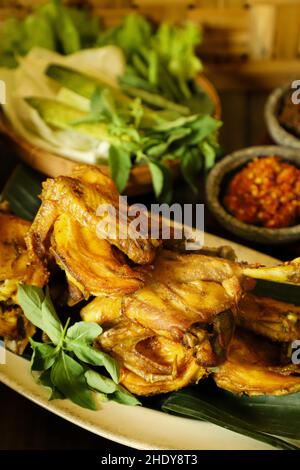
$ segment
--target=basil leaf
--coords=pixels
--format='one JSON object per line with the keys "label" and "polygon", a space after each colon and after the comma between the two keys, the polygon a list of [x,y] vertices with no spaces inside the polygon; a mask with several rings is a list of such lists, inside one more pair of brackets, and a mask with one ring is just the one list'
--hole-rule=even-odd
{"label": "basil leaf", "polygon": [[129,177],[132,164],[131,160],[130,153],[125,150],[115,146],[111,145],[109,151],[109,162],[110,170],[112,178],[116,185],[119,192],[121,193],[125,188]]}
{"label": "basil leaf", "polygon": [[82,321],[76,323],[67,330],[66,339],[72,340],[72,343],[77,342],[82,342],[86,344],[90,344],[102,333],[102,329],[97,323],[91,322],[86,322]]}
{"label": "basil leaf", "polygon": [[40,206],[40,201],[38,197],[41,191],[42,176],[35,172],[29,167],[24,164],[18,164],[6,184],[1,195],[1,199],[9,202],[9,206],[13,213],[27,220],[32,221],[34,218]]}
{"label": "basil leaf", "polygon": [[85,376],[88,386],[97,391],[102,393],[109,394],[113,393],[117,390],[118,386],[116,383],[109,378],[106,377],[93,370],[89,370],[85,372]]}
{"label": "basil leaf", "polygon": [[152,182],[155,194],[160,200],[166,203],[170,203],[172,199],[172,175],[170,169],[162,162],[154,161],[149,159],[148,163],[152,178]]}
{"label": "basil leaf", "polygon": [[[167,151],[172,143],[173,143],[183,138],[191,133],[191,129],[187,128],[180,128],[172,131],[170,135],[168,137],[158,144],[153,146],[147,150],[147,155],[154,158],[159,158],[163,156]],[[180,146],[180,141],[179,144]]]}
{"label": "basil leaf", "polygon": [[213,167],[214,163],[215,163],[216,153],[215,149],[207,142],[203,142],[200,147],[205,158],[204,159],[205,165],[205,169],[208,170]]}
{"label": "basil leaf", "polygon": [[17,295],[19,304],[24,312],[25,315],[30,322],[42,330],[44,329],[42,314],[42,303],[44,299],[44,294],[42,289],[37,287],[23,284],[19,284],[18,289],[18,293]]}
{"label": "basil leaf", "polygon": [[222,124],[221,122],[212,117],[208,115],[203,115],[205,116],[198,117],[195,121],[190,124],[191,129],[195,131],[197,131],[196,136],[197,143],[203,140],[216,131]]}
{"label": "basil leaf", "polygon": [[164,183],[164,173],[161,168],[161,166],[158,162],[149,161],[148,164],[150,171],[152,179],[152,182],[156,198],[157,196],[158,198],[162,191]]}
{"label": "basil leaf", "polygon": [[187,150],[181,158],[180,162],[182,174],[185,180],[190,186],[194,192],[198,192],[199,174],[200,169],[201,171],[202,162],[202,158],[199,151]]}
{"label": "basil leaf", "polygon": [[197,115],[193,115],[191,116],[183,117],[179,117],[178,119],[170,121],[165,121],[156,125],[153,129],[156,131],[167,132],[176,128],[185,126],[193,122],[197,121],[198,116]]}
{"label": "basil leaf", "polygon": [[49,395],[48,400],[60,399],[64,399],[65,397],[53,384],[51,380],[51,370],[47,370],[42,372],[37,381],[37,383],[42,385],[48,389],[49,389],[50,394]]}
{"label": "basil leaf", "polygon": [[96,406],[91,392],[88,388],[84,375],[84,368],[75,360],[62,351],[60,351],[58,358],[52,368],[50,377],[52,382],[57,389],[64,394],[64,396],[80,406],[92,410],[96,410]]}
{"label": "basil leaf", "polygon": [[29,340],[32,348],[33,352],[31,359],[31,369],[37,371],[41,371],[49,369],[54,363],[57,355],[57,352],[54,347],[48,344],[36,342],[30,338]]}
{"label": "basil leaf", "polygon": [[141,405],[138,399],[130,393],[123,387],[120,385],[115,384],[112,380],[102,375],[97,372],[92,370],[88,370],[85,374],[86,379],[89,386],[93,389],[99,392],[104,393],[109,395],[108,398],[119,403],[132,406]]}
{"label": "basil leaf", "polygon": [[63,332],[63,328],[61,323],[57,315],[49,294],[49,289],[47,286],[46,295],[42,304],[42,309],[43,329],[48,336],[55,345],[59,343]]}
{"label": "basil leaf", "polygon": [[141,405],[141,403],[135,396],[130,393],[123,387],[119,385],[117,391],[110,397],[109,398],[119,403],[130,406],[134,406]]}
{"label": "basil leaf", "polygon": [[82,342],[78,342],[70,340],[66,338],[65,344],[67,349],[71,351],[82,361],[88,364],[105,367],[108,372],[111,376],[113,380],[117,383],[119,379],[119,368],[117,363],[114,359],[104,352],[89,345]]}

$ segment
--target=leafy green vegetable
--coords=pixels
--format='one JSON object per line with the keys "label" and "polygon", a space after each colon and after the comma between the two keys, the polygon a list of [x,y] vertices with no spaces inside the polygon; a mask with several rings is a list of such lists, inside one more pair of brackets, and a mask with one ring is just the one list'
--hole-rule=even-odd
{"label": "leafy green vegetable", "polygon": [[[98,66],[95,60],[95,74],[85,75],[91,66],[79,68],[84,74],[65,66],[61,60],[51,64],[45,60],[45,67],[41,69],[42,55],[37,56],[37,68],[58,83],[62,88],[56,93],[48,80],[43,83],[39,78],[28,83],[40,83],[39,88],[31,86],[36,91],[26,101],[38,114],[28,107],[23,106],[21,97],[17,107],[11,99],[7,112],[16,129],[33,144],[74,159],[84,160],[88,163],[107,162],[119,191],[125,190],[132,166],[137,163],[149,165],[156,197],[166,201],[171,199],[172,178],[166,162],[175,157],[179,160],[185,178],[193,190],[197,190],[197,179],[200,169],[207,170],[214,165],[218,148],[217,131],[220,123],[211,117],[213,106],[209,98],[197,85],[195,77],[203,67],[195,51],[201,40],[201,34],[198,27],[190,23],[180,26],[163,23],[156,28],[142,16],[135,14],[127,16],[119,26],[101,31],[97,18],[92,18],[88,12],[65,6],[61,0],[52,0],[38,8],[23,20],[8,19],[0,36],[0,62],[15,66],[19,57],[26,54],[35,46],[70,54],[78,51],[83,47],[112,44],[121,48],[127,59],[126,73],[119,78],[123,91],[116,87],[115,81],[104,76],[96,80]],[[26,79],[32,75],[32,62],[29,56],[20,60],[20,68]],[[119,75],[123,67],[122,53],[118,52]],[[76,63],[68,57],[65,62],[77,69]],[[52,55],[44,50],[48,59]],[[28,119],[24,119],[26,110]],[[193,175],[194,168],[198,174]]]}
{"label": "leafy green vegetable", "polygon": [[88,384],[91,388],[97,391],[102,393],[109,394],[113,393],[117,390],[118,386],[115,382],[93,370],[89,370],[85,372],[85,376]]}
{"label": "leafy green vegetable", "polygon": [[42,303],[41,309],[42,311],[42,321],[43,329],[54,345],[58,345],[61,339],[63,333],[63,329],[59,319],[57,315],[50,297],[48,286],[46,290],[46,295]]}
{"label": "leafy green vegetable", "polygon": [[65,54],[70,54],[79,51],[81,48],[81,43],[79,34],[76,28],[72,18],[69,14],[67,9],[62,4],[60,0],[53,0],[54,5],[56,8],[55,20],[56,18],[55,27],[57,36],[62,45],[62,49]]}
{"label": "leafy green vegetable", "polygon": [[12,67],[16,67],[18,63],[17,56],[26,54],[34,47],[41,47],[50,50],[56,50],[65,54],[70,54],[80,50],[81,48],[92,47],[96,44],[100,30],[98,19],[90,15],[87,11],[64,6],[60,0],[51,0],[51,1],[35,9],[33,13],[27,16],[23,21],[16,18],[8,18],[1,29],[0,40],[0,64]]}
{"label": "leafy green vegetable", "polygon": [[37,287],[28,285],[20,284],[18,290],[18,301],[20,305],[21,305],[26,317],[36,326],[42,330],[44,326],[43,322],[42,313],[42,304],[44,299],[44,295],[42,289]]}
{"label": "leafy green vegetable", "polygon": [[[63,329],[52,302],[47,288],[45,296],[40,288],[20,284],[18,290],[18,300],[27,318],[36,326],[46,333],[52,343],[40,343],[30,339],[30,343],[33,351],[31,362],[31,370],[43,372],[39,378],[40,383],[45,384],[51,391],[50,398],[61,397],[69,398],[78,405],[91,409],[95,409],[95,403],[90,389],[99,389],[99,383],[106,384],[106,394],[113,394],[118,391],[123,395],[118,399],[135,404],[133,398],[127,398],[124,390],[117,385],[119,378],[119,370],[117,362],[107,354],[92,345],[102,332],[101,327],[95,323],[79,322],[68,328],[69,319]],[[111,376],[112,380],[104,377],[89,368],[86,364],[97,366],[103,366]],[[110,399],[115,399],[115,395],[111,395]],[[94,385],[89,385],[88,380]]]}
{"label": "leafy green vegetable", "polygon": [[51,371],[49,370],[44,370],[40,375],[38,379],[37,383],[44,386],[45,388],[49,389],[49,395],[48,400],[60,399],[64,399],[65,397],[54,385],[51,380]]}
{"label": "leafy green vegetable", "polygon": [[130,153],[123,149],[112,146],[111,145],[109,153],[109,162],[111,174],[113,179],[116,184],[118,191],[121,192],[125,189],[129,176],[132,164],[131,162]]}
{"label": "leafy green vegetable", "polygon": [[155,195],[158,197],[161,193],[163,189],[164,181],[164,174],[162,169],[158,162],[153,161],[149,160],[149,168],[151,173],[153,184]]}
{"label": "leafy green vegetable", "polygon": [[66,336],[66,340],[70,340],[70,341],[79,343],[90,344],[102,333],[102,329],[97,323],[91,322],[85,322],[81,321],[76,323],[68,329]]}
{"label": "leafy green vegetable", "polygon": [[85,370],[77,361],[63,351],[60,351],[58,358],[52,367],[51,372],[51,380],[55,387],[63,393],[67,397],[75,403],[82,407],[87,408],[92,410],[96,410],[96,406],[91,392],[87,386],[84,374]]}
{"label": "leafy green vegetable", "polygon": [[124,387],[120,386],[119,385],[117,390],[116,390],[112,396],[112,400],[122,404],[132,406],[141,405],[141,402],[133,395],[128,392]]}
{"label": "leafy green vegetable", "polygon": [[198,184],[199,173],[202,167],[202,160],[200,160],[197,154],[197,149],[192,149],[189,151],[184,152],[181,161],[181,170],[184,178],[186,182],[190,185],[194,192],[197,192],[198,188]]}
{"label": "leafy green vegetable", "polygon": [[[203,100],[203,95],[207,97],[195,84],[194,80],[196,76],[202,69],[202,64],[195,52],[196,47],[200,44],[202,38],[199,27],[191,23],[181,26],[174,25],[164,22],[155,30],[145,18],[137,14],[132,14],[124,18],[121,25],[100,33],[98,43],[100,45],[114,44],[121,48],[125,53],[127,61],[127,69],[125,75],[120,78],[120,83],[131,96],[139,96],[146,102],[151,104],[149,92],[153,93],[154,99],[152,103],[160,106],[159,101],[174,102],[184,105],[190,100],[196,113],[205,112],[209,109],[213,113],[213,106],[210,99]],[[201,95],[201,99],[193,101],[190,99]]]}
{"label": "leafy green vegetable", "polygon": [[125,189],[133,163],[145,163],[149,165],[156,197],[166,202],[171,200],[172,194],[172,178],[167,161],[175,157],[179,159],[184,177],[194,190],[197,190],[197,178],[202,168],[208,169],[213,165],[218,147],[215,135],[221,123],[208,115],[184,115],[173,107],[172,112],[164,97],[162,101],[166,106],[163,111],[155,111],[142,105],[140,97],[131,100],[119,91],[83,74],[74,71],[67,67],[53,64],[48,67],[46,73],[64,87],[90,100],[90,112],[85,112],[53,99],[30,97],[26,98],[27,103],[36,109],[46,124],[54,128],[71,129],[109,146],[108,160],[112,177],[120,193]]}
{"label": "leafy green vegetable", "polygon": [[30,338],[30,343],[33,350],[31,361],[31,369],[35,371],[43,371],[49,369],[54,364],[57,353],[55,348],[49,344],[45,343],[39,343],[34,341]]}
{"label": "leafy green vegetable", "polygon": [[41,192],[41,184],[42,178],[39,174],[35,172],[29,167],[23,164],[19,164],[6,184],[1,195],[1,200],[7,200],[11,209],[14,213],[27,220],[32,220],[37,212],[40,205],[40,201],[38,196]]}
{"label": "leafy green vegetable", "polygon": [[120,385],[115,384],[112,380],[94,371],[90,370],[85,373],[86,380],[89,386],[93,389],[101,393],[110,394],[110,399],[122,404],[133,406],[137,405],[141,405],[140,401],[130,393],[126,389]]}

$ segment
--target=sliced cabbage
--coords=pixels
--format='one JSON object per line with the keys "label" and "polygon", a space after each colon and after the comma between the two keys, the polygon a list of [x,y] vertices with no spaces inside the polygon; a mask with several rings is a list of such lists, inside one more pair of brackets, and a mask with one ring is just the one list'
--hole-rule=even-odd
{"label": "sliced cabbage", "polygon": [[124,74],[125,62],[122,51],[113,45],[107,47],[83,50],[67,56],[63,56],[55,52],[40,48],[35,48],[30,51],[27,56],[19,58],[19,66],[15,69],[0,68],[0,79],[6,83],[6,102],[3,106],[4,113],[17,133],[34,145],[56,154],[87,163],[103,162],[108,159],[109,144],[78,133],[74,130],[56,130],[47,125],[35,110],[27,104],[24,98],[31,96],[54,98],[83,111],[89,111],[89,100],[88,100],[69,90],[61,88],[43,73],[50,63],[62,64],[99,79],[111,86],[117,86],[117,76]]}

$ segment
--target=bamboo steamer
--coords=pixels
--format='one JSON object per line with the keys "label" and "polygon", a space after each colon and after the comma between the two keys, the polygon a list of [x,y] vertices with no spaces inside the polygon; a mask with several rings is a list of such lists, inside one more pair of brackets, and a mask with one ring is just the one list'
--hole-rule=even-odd
{"label": "bamboo steamer", "polygon": [[[0,121],[0,131],[9,137],[11,141],[15,144],[16,151],[20,158],[31,167],[36,170],[47,176],[53,177],[70,174],[78,162],[35,146],[22,137],[14,130],[9,122],[1,112]],[[136,196],[145,194],[152,191],[151,175],[147,165],[140,165],[132,168],[127,186],[124,192],[129,196]],[[219,119],[221,116],[221,106],[218,94],[211,82],[201,74],[196,80],[201,87],[211,98],[215,106],[215,111],[214,116]],[[181,175],[178,161],[170,161],[169,166],[174,179],[178,179]],[[99,165],[102,170],[109,175],[109,167],[106,165]]]}

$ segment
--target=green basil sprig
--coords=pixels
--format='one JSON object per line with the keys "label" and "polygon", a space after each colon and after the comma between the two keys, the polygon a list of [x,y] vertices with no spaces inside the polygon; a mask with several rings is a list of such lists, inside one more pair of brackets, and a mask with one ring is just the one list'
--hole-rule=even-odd
{"label": "green basil sprig", "polygon": [[[51,390],[49,399],[68,398],[78,405],[96,411],[96,404],[93,392],[98,392],[98,396],[103,401],[110,399],[128,405],[136,405],[141,403],[123,387],[118,384],[119,378],[119,370],[117,362],[105,352],[93,347],[93,343],[102,332],[102,328],[97,323],[80,321],[69,327],[69,319],[63,327],[51,300],[48,287],[46,289],[46,294],[38,287],[20,284],[18,288],[18,301],[29,321],[46,333],[49,339],[48,343],[37,342],[30,338],[30,343],[33,351],[31,359],[31,370],[41,372],[37,382]],[[104,367],[112,378],[105,377],[95,370],[89,368],[88,365]]]}

